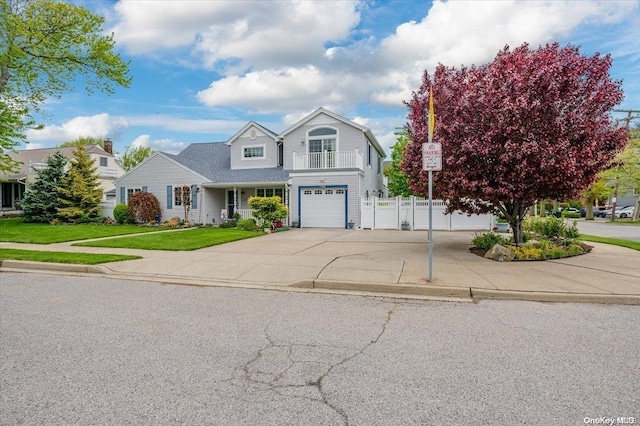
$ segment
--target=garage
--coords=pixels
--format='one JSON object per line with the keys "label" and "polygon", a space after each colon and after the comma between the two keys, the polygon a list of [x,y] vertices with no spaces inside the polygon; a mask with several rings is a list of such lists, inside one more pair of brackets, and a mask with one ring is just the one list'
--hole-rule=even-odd
{"label": "garage", "polygon": [[342,186],[338,187],[314,188],[300,188],[300,226],[305,227],[346,228],[347,219],[346,218],[347,192],[346,187]]}

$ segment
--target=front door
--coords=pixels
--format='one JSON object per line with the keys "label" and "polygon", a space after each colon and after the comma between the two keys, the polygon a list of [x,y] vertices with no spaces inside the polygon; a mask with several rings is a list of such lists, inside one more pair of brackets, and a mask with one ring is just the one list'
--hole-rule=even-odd
{"label": "front door", "polygon": [[232,218],[234,213],[235,213],[235,205],[234,201],[235,197],[235,191],[231,190],[229,190],[227,196],[227,210],[228,218]]}

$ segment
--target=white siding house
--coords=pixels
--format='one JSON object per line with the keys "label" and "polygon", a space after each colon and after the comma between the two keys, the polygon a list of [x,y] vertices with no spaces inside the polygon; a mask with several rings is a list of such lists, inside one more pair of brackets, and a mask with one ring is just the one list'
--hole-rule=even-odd
{"label": "white siding house", "polygon": [[182,217],[182,209],[171,202],[170,192],[177,185],[189,185],[193,197],[190,221],[197,223],[217,223],[225,213],[228,217],[236,213],[249,218],[247,199],[252,196],[280,196],[289,209],[289,225],[305,227],[335,227],[346,228],[350,222],[358,227],[360,218],[360,197],[381,196],[385,193],[381,166],[385,153],[369,129],[323,108],[319,109],[279,134],[271,131],[253,121],[249,122],[226,142],[192,144],[177,155],[157,153],[117,181],[118,202],[126,202],[127,194],[137,190],[145,190],[156,195],[162,207],[162,218],[167,219],[174,216]]}

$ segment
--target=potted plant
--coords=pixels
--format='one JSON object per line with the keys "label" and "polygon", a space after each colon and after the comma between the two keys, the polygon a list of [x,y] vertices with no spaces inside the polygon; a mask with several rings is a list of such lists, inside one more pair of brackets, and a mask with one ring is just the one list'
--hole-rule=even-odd
{"label": "potted plant", "polygon": [[348,227],[349,229],[353,229],[355,224],[354,223],[353,219],[351,219],[348,223]]}
{"label": "potted plant", "polygon": [[405,230],[406,231],[410,230],[410,224],[407,220],[403,220],[401,223],[401,230]]}
{"label": "potted plant", "polygon": [[496,227],[498,232],[505,233],[509,231],[510,227],[509,223],[501,216],[496,216]]}

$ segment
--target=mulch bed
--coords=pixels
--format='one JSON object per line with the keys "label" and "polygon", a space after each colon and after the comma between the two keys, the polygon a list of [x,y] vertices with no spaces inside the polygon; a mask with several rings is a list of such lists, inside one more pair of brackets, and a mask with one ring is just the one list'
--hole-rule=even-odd
{"label": "mulch bed", "polygon": [[[473,246],[468,249],[469,252],[478,256],[482,257],[486,254],[487,250],[486,250]],[[577,256],[588,253],[593,249],[593,246],[581,242],[576,244],[581,246],[584,252],[576,255],[568,256],[566,257],[572,257]],[[512,261],[534,261],[555,260],[553,259],[540,259],[534,260],[530,259],[524,260],[519,260],[515,259]],[[563,247],[567,250],[570,248],[559,244],[558,246]]]}

